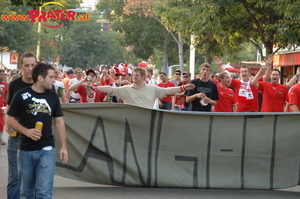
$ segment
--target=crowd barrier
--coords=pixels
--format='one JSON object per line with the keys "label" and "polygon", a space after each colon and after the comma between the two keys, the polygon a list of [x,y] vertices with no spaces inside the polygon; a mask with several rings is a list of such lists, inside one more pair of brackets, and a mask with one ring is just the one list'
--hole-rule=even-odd
{"label": "crowd barrier", "polygon": [[[214,188],[247,189],[275,189],[295,186],[299,184],[300,124],[300,115],[293,113],[209,113],[164,111],[153,109],[148,109],[130,105],[110,103],[87,103],[83,104],[62,104],[66,126],[69,160],[66,165],[61,164],[57,149],[56,174],[64,177],[87,182],[110,185],[156,187]],[[56,147],[59,149],[58,139],[56,135]]]}

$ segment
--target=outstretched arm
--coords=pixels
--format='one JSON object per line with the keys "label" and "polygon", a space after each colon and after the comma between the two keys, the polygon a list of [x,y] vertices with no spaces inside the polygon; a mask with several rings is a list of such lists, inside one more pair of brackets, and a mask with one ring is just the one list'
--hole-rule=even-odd
{"label": "outstretched arm", "polygon": [[113,91],[112,86],[99,86],[98,89],[100,92],[107,93],[112,93]]}
{"label": "outstretched arm", "polygon": [[195,85],[193,84],[188,84],[184,85],[175,87],[171,87],[167,88],[166,95],[175,95],[177,93],[182,92],[186,90],[191,90],[195,88]]}

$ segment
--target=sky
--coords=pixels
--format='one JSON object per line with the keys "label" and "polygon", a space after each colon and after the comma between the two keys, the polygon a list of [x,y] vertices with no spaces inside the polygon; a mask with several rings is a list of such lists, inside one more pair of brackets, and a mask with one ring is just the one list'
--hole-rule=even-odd
{"label": "sky", "polygon": [[82,2],[81,6],[94,6],[97,2],[97,0],[83,0],[83,4]]}

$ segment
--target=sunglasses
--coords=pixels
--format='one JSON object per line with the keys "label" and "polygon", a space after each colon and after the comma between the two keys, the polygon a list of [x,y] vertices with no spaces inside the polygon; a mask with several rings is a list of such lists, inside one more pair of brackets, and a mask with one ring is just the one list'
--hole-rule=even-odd
{"label": "sunglasses", "polygon": [[175,73],[175,75],[182,75],[179,73]]}
{"label": "sunglasses", "polygon": [[183,78],[188,78],[190,76],[183,76]]}

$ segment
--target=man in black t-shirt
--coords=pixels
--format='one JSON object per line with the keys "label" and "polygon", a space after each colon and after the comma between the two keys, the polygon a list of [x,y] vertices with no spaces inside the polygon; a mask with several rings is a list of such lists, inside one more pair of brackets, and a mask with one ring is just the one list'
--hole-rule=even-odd
{"label": "man in black t-shirt", "polygon": [[[18,182],[17,157],[17,152],[19,143],[19,139],[18,136],[14,137],[13,136],[9,136],[8,144],[7,148],[8,166],[8,175],[7,194],[7,198],[20,198],[20,190]],[[20,90],[24,88],[32,86],[33,83],[32,78],[32,69],[35,67],[37,60],[34,54],[30,53],[31,52],[26,52],[21,56],[20,61],[21,61],[20,65],[22,72],[23,76],[9,83],[9,94],[7,103],[6,112],[10,109],[10,104],[15,93]],[[10,131],[6,126],[7,132],[12,133],[11,129]]]}
{"label": "man in black t-shirt", "polygon": [[[53,119],[61,146],[59,157],[60,156],[64,165],[68,160],[68,154],[66,144],[66,134],[64,121],[59,99],[56,93],[52,92],[51,90],[55,81],[54,74],[55,68],[47,64],[39,63],[33,68],[32,75],[33,85],[17,92],[14,96],[10,104],[11,106],[7,113],[7,125],[20,133],[19,138],[19,151],[17,156],[18,168],[18,173],[20,189],[20,198],[52,198],[53,181],[55,166],[55,153],[54,138],[52,134],[52,121]],[[35,125],[37,121],[41,121],[43,124],[42,130],[35,129]]]}
{"label": "man in black t-shirt", "polygon": [[214,106],[217,104],[218,96],[218,92],[216,84],[210,80],[209,81],[211,70],[211,65],[207,63],[203,63],[200,67],[200,78],[191,80],[191,84],[195,84],[195,88],[192,90],[187,91],[187,95],[186,100],[187,103],[190,103],[189,110],[192,111],[202,111],[211,112],[212,110],[212,106]]}

